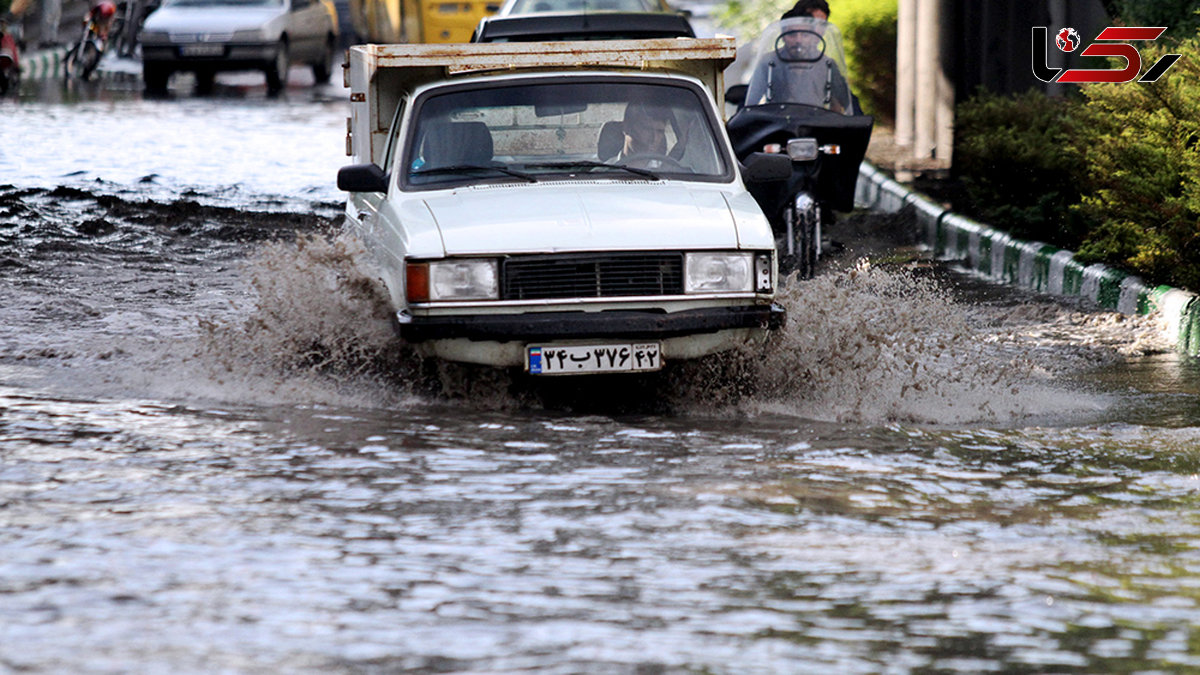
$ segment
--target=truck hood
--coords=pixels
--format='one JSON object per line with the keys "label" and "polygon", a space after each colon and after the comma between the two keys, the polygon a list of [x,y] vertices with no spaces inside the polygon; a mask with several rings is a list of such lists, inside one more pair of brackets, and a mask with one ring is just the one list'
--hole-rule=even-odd
{"label": "truck hood", "polygon": [[458,189],[424,200],[440,231],[447,255],[612,250],[735,249],[739,244],[738,229],[720,190],[713,189],[693,189],[681,184],[639,183],[564,185],[481,186]]}

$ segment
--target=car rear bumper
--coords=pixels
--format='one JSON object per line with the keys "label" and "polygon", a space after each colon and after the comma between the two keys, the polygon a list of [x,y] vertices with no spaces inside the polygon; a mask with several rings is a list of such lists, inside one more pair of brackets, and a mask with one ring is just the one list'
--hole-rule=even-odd
{"label": "car rear bumper", "polygon": [[173,45],[143,45],[143,62],[161,67],[167,66],[176,70],[187,70],[202,67],[208,69],[226,70],[257,69],[273,61],[278,44],[228,44],[220,45],[222,52],[202,55],[187,55],[181,51],[186,45]]}

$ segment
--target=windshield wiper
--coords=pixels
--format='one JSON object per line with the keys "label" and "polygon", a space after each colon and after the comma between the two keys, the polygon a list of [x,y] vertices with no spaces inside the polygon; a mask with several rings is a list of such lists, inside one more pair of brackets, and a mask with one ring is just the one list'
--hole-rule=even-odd
{"label": "windshield wiper", "polygon": [[442,167],[424,168],[411,171],[409,175],[421,175],[441,173],[461,173],[473,171],[494,171],[508,175],[533,183],[537,182],[537,178],[529,174],[499,166],[475,165],[467,165],[455,165]]}
{"label": "windshield wiper", "polygon": [[654,180],[660,180],[660,176],[649,170],[621,165],[589,160],[579,160],[577,161],[536,163],[524,165],[529,167],[569,169],[572,168],[600,168],[624,171]]}

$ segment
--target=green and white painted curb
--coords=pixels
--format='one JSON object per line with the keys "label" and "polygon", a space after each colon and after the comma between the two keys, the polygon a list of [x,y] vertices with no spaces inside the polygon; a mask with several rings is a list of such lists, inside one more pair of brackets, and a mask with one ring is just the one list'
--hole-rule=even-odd
{"label": "green and white painted curb", "polygon": [[21,75],[23,79],[38,80],[62,75],[63,61],[67,48],[56,48],[48,50],[36,51],[23,55],[21,59]]}
{"label": "green and white painted curb", "polygon": [[1139,278],[1101,264],[1083,265],[1075,260],[1073,252],[1037,242],[1024,242],[951,211],[895,181],[865,161],[861,166],[856,192],[856,203],[861,207],[892,214],[912,207],[925,243],[938,259],[959,260],[968,268],[991,280],[1050,294],[1088,298],[1106,309],[1129,314],[1147,314],[1157,311],[1164,317],[1170,337],[1189,355],[1200,355],[1200,299],[1194,294],[1167,286],[1149,287]]}

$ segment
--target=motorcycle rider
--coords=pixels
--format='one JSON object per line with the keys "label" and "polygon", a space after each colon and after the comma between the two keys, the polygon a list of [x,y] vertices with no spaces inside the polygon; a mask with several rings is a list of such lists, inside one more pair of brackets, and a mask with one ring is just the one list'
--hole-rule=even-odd
{"label": "motorcycle rider", "polygon": [[116,5],[110,0],[101,0],[89,10],[84,20],[85,26],[88,22],[92,23],[97,34],[102,40],[107,40],[109,32],[113,24],[116,14]]}
{"label": "motorcycle rider", "polygon": [[761,62],[751,78],[746,97],[747,106],[775,102],[803,103],[824,107],[839,113],[848,113],[843,102],[850,100],[848,84],[834,60],[823,54],[820,33],[830,14],[830,9],[826,0],[798,0],[795,5],[781,16],[781,21],[797,18],[811,18],[819,22],[794,22],[783,26],[781,45],[776,57]]}

